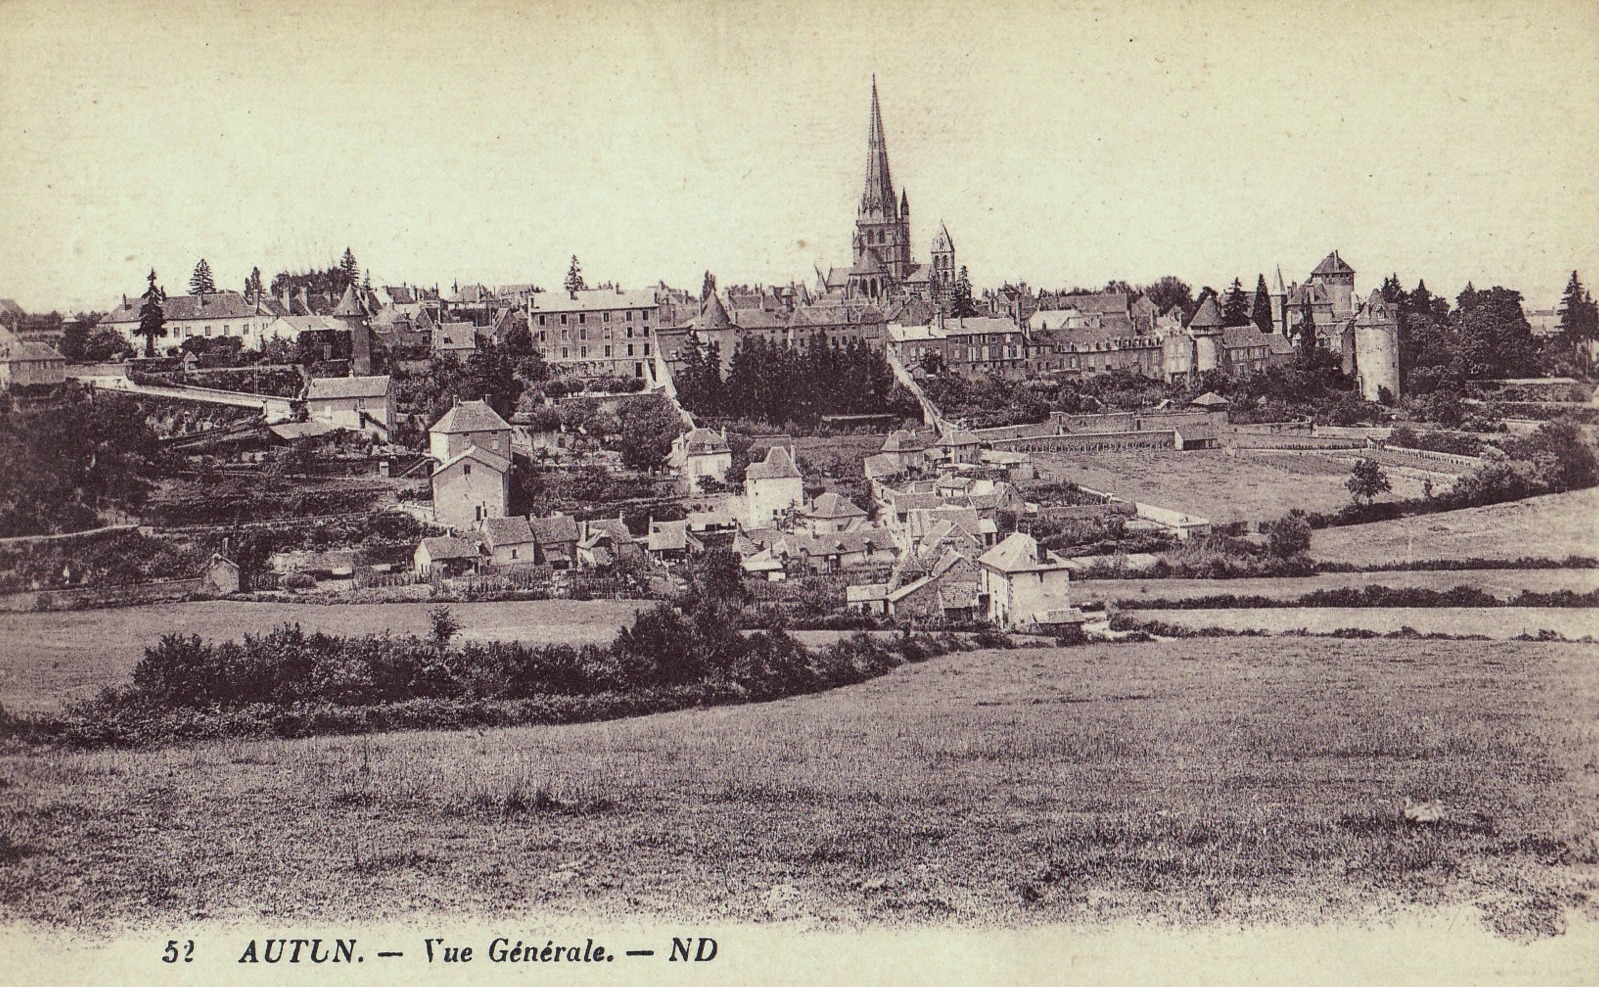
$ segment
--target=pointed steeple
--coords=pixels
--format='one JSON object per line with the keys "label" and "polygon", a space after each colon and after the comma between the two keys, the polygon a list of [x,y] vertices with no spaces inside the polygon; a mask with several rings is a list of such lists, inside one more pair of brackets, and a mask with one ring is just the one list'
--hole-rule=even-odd
{"label": "pointed steeple", "polygon": [[875,213],[886,216],[894,216],[895,201],[881,116],[877,88],[874,73],[871,86],[871,111],[868,142],[868,163],[861,206],[861,213]]}

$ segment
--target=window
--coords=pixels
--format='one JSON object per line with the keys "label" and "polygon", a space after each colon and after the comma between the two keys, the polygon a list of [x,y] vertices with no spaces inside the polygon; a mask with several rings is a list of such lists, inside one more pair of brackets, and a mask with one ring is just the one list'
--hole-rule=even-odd
{"label": "window", "polygon": [[463,477],[471,477],[471,464],[469,463],[463,465]]}
{"label": "window", "polygon": [[512,547],[510,556],[513,561],[518,559],[518,549]]}
{"label": "window", "polygon": [[647,322],[649,318],[649,313],[646,309],[641,312],[641,319]]}
{"label": "window", "polygon": [[538,334],[538,338],[541,343],[547,341],[547,335],[546,331],[541,329]]}
{"label": "window", "polygon": [[587,340],[587,333],[586,328],[581,328],[578,330],[579,340]]}
{"label": "window", "polygon": [[541,326],[545,325],[546,316],[543,314],[538,315],[538,324]]}
{"label": "window", "polygon": [[646,343],[643,346],[643,355],[649,356],[651,352],[650,348],[650,344]]}
{"label": "window", "polygon": [[204,336],[209,338],[212,334],[213,327],[208,324],[204,328]]}
{"label": "window", "polygon": [[627,344],[627,355],[631,357],[634,355],[634,344]]}
{"label": "window", "polygon": [[650,329],[648,325],[644,325],[642,328],[642,335],[648,337],[650,334]]}
{"label": "window", "polygon": [[560,317],[560,324],[564,326],[567,324],[567,317],[564,313]]}
{"label": "window", "polygon": [[633,327],[629,325],[626,329],[626,338],[633,338]]}
{"label": "window", "polygon": [[476,505],[474,509],[475,511],[475,520],[482,521],[483,517],[484,509],[482,505]]}
{"label": "window", "polygon": [[568,358],[569,354],[569,348],[564,345],[561,349],[561,358],[564,359]]}
{"label": "window", "polygon": [[579,313],[578,320],[580,324],[586,324],[586,315],[583,313]]}
{"label": "window", "polygon": [[579,347],[579,358],[586,358],[587,354],[587,349],[586,345]]}
{"label": "window", "polygon": [[608,344],[604,346],[603,352],[604,356],[608,358],[612,356],[612,346]]}
{"label": "window", "polygon": [[611,320],[611,313],[608,311],[603,313],[602,318],[602,322],[609,323]]}

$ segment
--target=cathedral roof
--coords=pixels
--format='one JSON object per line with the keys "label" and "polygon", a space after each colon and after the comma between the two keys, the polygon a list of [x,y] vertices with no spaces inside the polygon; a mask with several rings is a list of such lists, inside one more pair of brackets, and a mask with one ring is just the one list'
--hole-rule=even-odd
{"label": "cathedral roof", "polygon": [[938,233],[933,240],[932,252],[937,253],[948,252],[954,250],[954,244],[945,224],[941,220]]}

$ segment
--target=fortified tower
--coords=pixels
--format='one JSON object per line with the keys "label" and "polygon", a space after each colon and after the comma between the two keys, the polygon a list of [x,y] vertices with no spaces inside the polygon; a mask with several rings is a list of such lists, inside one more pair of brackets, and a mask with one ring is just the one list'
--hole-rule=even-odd
{"label": "fortified tower", "polygon": [[1355,270],[1343,261],[1335,248],[1310,274],[1310,283],[1324,285],[1331,304],[1333,321],[1340,324],[1353,317],[1353,291]]}
{"label": "fortified tower", "polygon": [[1373,291],[1366,304],[1353,323],[1354,362],[1362,397],[1369,401],[1379,401],[1382,389],[1387,391],[1392,401],[1400,397],[1398,322],[1394,307],[1383,298],[1380,291]]}

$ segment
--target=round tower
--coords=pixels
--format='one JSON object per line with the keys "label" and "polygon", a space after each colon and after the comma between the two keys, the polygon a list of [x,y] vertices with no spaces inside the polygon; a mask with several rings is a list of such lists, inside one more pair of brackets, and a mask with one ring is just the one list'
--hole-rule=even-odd
{"label": "round tower", "polygon": [[1379,401],[1383,390],[1387,391],[1391,401],[1400,398],[1399,357],[1399,337],[1397,317],[1393,307],[1382,298],[1380,291],[1374,291],[1354,322],[1354,363],[1362,397],[1369,401]]}

